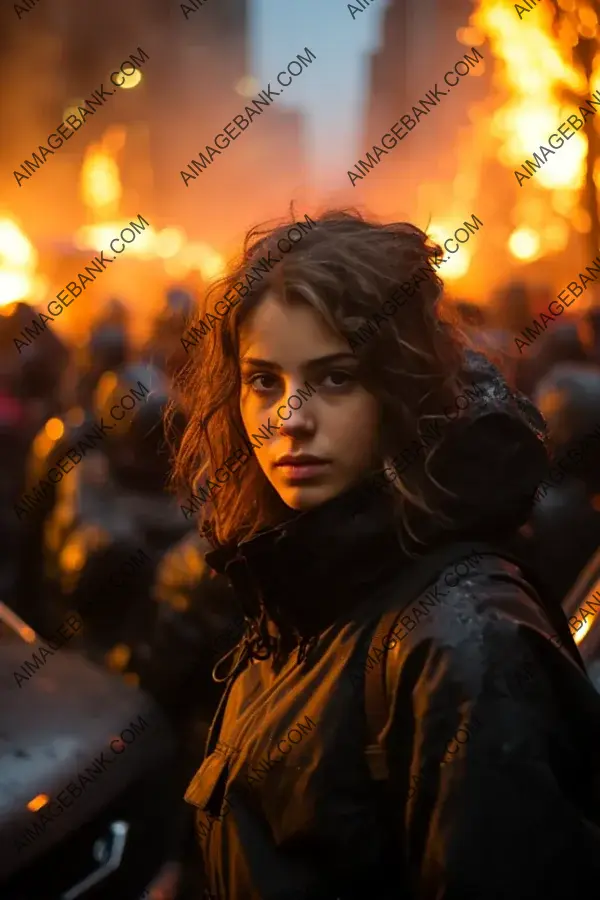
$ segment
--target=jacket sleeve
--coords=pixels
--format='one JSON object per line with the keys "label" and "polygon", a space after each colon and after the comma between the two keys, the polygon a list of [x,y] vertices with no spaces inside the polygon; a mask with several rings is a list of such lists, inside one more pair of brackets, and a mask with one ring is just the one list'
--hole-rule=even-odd
{"label": "jacket sleeve", "polygon": [[600,801],[593,794],[593,770],[600,761],[600,696],[568,656],[546,638],[552,631],[541,609],[518,584],[482,576],[458,587],[452,603],[419,630],[405,648],[391,687],[391,713],[383,736],[398,810],[397,831],[412,895],[419,900],[548,900],[556,898],[597,896],[600,888]]}

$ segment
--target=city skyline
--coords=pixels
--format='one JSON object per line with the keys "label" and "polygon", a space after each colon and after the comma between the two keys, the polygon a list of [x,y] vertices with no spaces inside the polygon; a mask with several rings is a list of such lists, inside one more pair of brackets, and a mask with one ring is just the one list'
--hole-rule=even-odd
{"label": "city skyline", "polygon": [[262,86],[291,58],[308,45],[318,57],[319,69],[294,84],[294,92],[280,104],[305,115],[309,178],[317,189],[343,187],[347,178],[344,167],[356,157],[360,144],[369,91],[369,55],[379,47],[384,14],[390,0],[381,0],[353,17],[346,3],[332,2],[324,6],[322,0],[306,0],[282,14],[279,0],[253,0],[251,5],[249,59],[251,70]]}

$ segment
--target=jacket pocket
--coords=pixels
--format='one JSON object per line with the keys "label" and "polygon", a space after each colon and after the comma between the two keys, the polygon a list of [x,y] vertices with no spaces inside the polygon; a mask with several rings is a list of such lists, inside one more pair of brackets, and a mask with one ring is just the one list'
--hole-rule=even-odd
{"label": "jacket pocket", "polygon": [[216,817],[220,815],[226,798],[226,792],[229,773],[229,758],[219,753],[214,752],[205,759],[187,788],[184,798],[186,802]]}

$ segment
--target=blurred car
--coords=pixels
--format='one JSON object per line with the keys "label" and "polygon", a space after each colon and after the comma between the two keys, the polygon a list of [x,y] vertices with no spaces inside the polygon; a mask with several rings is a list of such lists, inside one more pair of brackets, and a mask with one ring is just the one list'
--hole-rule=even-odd
{"label": "blurred car", "polygon": [[181,793],[176,780],[176,746],[172,731],[159,708],[147,694],[88,661],[67,646],[69,626],[76,632],[77,617],[73,614],[52,639],[42,639],[6,605],[0,603],[0,896],[5,900],[138,900],[152,897],[156,885],[177,855],[178,830],[174,825],[180,817]]}
{"label": "blurred car", "polygon": [[576,582],[563,601],[563,608],[568,619],[571,632],[585,663],[590,677],[596,689],[600,691],[600,548],[591,558],[588,563],[582,570]]}

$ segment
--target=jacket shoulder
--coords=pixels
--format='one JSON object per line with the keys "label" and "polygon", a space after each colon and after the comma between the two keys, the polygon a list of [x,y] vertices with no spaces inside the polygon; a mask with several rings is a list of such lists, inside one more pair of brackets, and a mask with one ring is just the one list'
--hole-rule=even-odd
{"label": "jacket shoulder", "polygon": [[532,643],[553,655],[561,656],[569,669],[576,666],[559,640],[534,589],[518,566],[500,557],[485,555],[469,569],[451,564],[444,568],[435,582],[408,603],[401,596],[388,598],[387,611],[380,619],[371,639],[369,656],[378,660],[384,658],[386,693],[393,696],[408,666],[413,675],[433,656],[441,662],[447,675],[462,680],[468,670],[478,669],[481,677],[486,669],[501,666],[511,657],[529,655]]}
{"label": "jacket shoulder", "polygon": [[[549,703],[548,672],[558,664],[569,681],[580,684],[583,674],[565,649],[553,643],[553,629],[540,601],[518,566],[500,557],[488,557],[474,570],[465,574],[457,584],[450,585],[448,581],[458,577],[453,564],[444,569],[434,585],[408,604],[390,605],[389,610],[380,621],[371,642],[372,649],[379,637],[379,651],[369,655],[382,663],[379,669],[388,699],[386,717],[394,720],[396,710],[406,704],[411,708],[419,695],[427,706],[433,696],[445,696],[444,707],[456,691],[465,703],[484,696],[484,685],[521,679],[524,672],[538,671],[537,688]],[[381,642],[382,633],[387,635],[387,642]],[[380,627],[386,619],[385,631]],[[376,677],[370,672],[371,683]]]}
{"label": "jacket shoulder", "polygon": [[534,588],[527,580],[518,565],[499,556],[476,554],[471,558],[466,558],[445,567],[435,581],[407,603],[406,599],[392,590],[388,598],[386,618],[394,623],[398,644],[414,645],[426,639],[457,642],[487,631],[504,630],[507,626],[520,624],[529,626],[549,639],[553,634],[553,629]]}

